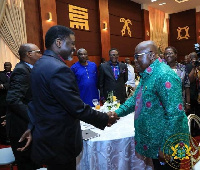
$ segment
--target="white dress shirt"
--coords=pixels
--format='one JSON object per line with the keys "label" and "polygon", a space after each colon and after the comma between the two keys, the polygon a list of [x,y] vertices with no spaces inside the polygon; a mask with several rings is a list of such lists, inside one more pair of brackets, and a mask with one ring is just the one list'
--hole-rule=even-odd
{"label": "white dress shirt", "polygon": [[128,72],[128,82],[127,80],[126,84],[131,86],[135,88],[135,75],[133,66],[129,64],[127,64]]}

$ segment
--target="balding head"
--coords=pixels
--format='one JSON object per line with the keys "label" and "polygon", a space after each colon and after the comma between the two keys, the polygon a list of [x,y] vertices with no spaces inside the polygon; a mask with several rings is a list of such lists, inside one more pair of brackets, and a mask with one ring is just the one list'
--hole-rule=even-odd
{"label": "balding head", "polygon": [[136,46],[135,51],[151,51],[155,53],[156,55],[158,53],[158,49],[154,42],[149,40],[150,41],[144,41],[140,43]]}
{"label": "balding head", "polygon": [[83,65],[87,65],[88,55],[87,51],[83,48],[80,48],[77,52],[77,56],[79,60],[79,62]]}
{"label": "balding head", "polygon": [[20,60],[21,60],[33,65],[41,56],[41,52],[40,49],[34,44],[28,43],[26,44],[22,44],[19,49],[18,54],[19,52]]}
{"label": "balding head", "polygon": [[197,57],[197,53],[195,52],[193,52],[189,54],[189,57],[191,61],[194,60],[195,60],[199,57]]}
{"label": "balding head", "polygon": [[135,61],[134,59],[135,63],[136,69],[138,72],[142,72],[151,64],[157,59],[158,48],[157,47],[153,41],[144,41],[140,43],[136,46],[135,51]]}

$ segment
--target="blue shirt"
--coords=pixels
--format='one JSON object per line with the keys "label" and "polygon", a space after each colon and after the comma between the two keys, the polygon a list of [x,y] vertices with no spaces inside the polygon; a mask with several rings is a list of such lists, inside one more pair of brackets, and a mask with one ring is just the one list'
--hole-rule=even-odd
{"label": "blue shirt", "polygon": [[72,65],[71,69],[74,73],[79,87],[80,95],[80,96],[84,103],[91,105],[89,106],[94,106],[92,102],[92,99],[98,99],[99,101],[99,95],[97,87],[97,67],[95,63],[93,62],[87,61],[88,65],[84,66],[79,63],[81,62],[76,62],[76,63]]}

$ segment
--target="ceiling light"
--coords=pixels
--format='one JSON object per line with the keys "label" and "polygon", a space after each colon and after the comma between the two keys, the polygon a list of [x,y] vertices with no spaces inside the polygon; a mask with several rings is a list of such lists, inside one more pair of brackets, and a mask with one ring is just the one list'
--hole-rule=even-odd
{"label": "ceiling light", "polygon": [[158,5],[165,5],[167,3],[161,3]]}
{"label": "ceiling light", "polygon": [[158,0],[151,0],[151,2],[156,2]]}
{"label": "ceiling light", "polygon": [[176,2],[181,3],[189,0],[175,0]]}

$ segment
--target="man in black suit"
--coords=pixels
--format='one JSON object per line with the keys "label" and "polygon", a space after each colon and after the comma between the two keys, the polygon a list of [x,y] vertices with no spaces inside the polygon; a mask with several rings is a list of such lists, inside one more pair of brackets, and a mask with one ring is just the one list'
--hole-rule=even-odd
{"label": "man in black suit", "polygon": [[127,66],[123,63],[118,62],[119,53],[117,49],[115,48],[113,48],[109,50],[110,61],[107,62],[100,65],[99,72],[99,81],[100,95],[101,99],[103,102],[104,103],[107,98],[109,92],[113,91],[113,93],[120,101],[120,103],[124,103],[125,101],[126,94],[125,83],[127,82],[128,78],[128,71]]}
{"label": "man in black suit", "polygon": [[6,99],[8,107],[8,111],[6,117],[6,126],[8,135],[10,139],[11,146],[15,157],[18,168],[18,170],[32,170],[36,169],[33,163],[30,158],[30,149],[25,150],[27,151],[21,152],[17,151],[17,148],[20,147],[19,139],[27,128],[29,121],[27,110],[28,110],[28,104],[31,100],[32,96],[30,86],[30,76],[31,70],[35,62],[41,57],[41,53],[39,49],[36,45],[32,44],[24,44],[20,46],[19,51],[20,61],[16,66],[11,75],[10,80],[10,86],[8,90],[7,97]]}
{"label": "man in black suit", "polygon": [[11,70],[12,66],[10,62],[5,62],[4,65],[4,71],[1,71],[0,74],[0,119],[1,117],[0,125],[1,123],[0,128],[0,143],[5,145],[9,145],[9,141],[6,134],[5,122],[6,108],[6,97],[9,85],[9,81],[11,73]]}
{"label": "man in black suit", "polygon": [[[29,116],[33,126],[32,133],[32,159],[36,162],[48,165],[48,170],[76,170],[76,158],[82,149],[82,134],[79,120],[89,123],[103,130],[107,125],[109,126],[116,121],[116,117],[110,115],[113,113],[102,113],[94,110],[80,99],[80,95],[76,79],[74,74],[64,61],[65,60],[71,60],[75,49],[75,36],[73,31],[66,27],[58,25],[50,28],[47,32],[45,38],[45,42],[46,50],[41,58],[35,64],[31,74],[31,84],[33,97],[31,102],[29,105]],[[27,137],[29,142],[31,138],[30,130],[27,130],[25,134],[22,138]],[[19,148],[21,151],[25,148]]]}

